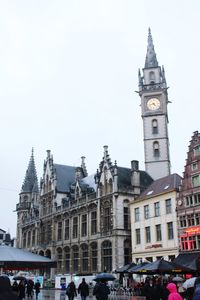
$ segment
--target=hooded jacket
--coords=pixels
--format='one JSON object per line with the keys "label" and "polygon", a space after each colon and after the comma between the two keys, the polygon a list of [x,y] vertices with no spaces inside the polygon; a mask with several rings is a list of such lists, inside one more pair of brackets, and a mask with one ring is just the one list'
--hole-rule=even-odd
{"label": "hooded jacket", "polygon": [[168,300],[183,300],[183,299],[179,293],[178,294],[176,286],[174,283],[170,283],[167,285],[167,289],[168,289],[170,293],[168,297]]}

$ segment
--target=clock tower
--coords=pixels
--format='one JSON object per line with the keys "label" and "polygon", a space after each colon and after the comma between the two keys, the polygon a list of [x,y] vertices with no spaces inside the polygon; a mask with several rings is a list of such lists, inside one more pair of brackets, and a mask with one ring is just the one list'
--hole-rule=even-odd
{"label": "clock tower", "polygon": [[144,145],[145,169],[153,179],[156,179],[164,177],[170,174],[170,158],[169,149],[168,126],[168,115],[167,108],[168,102],[167,85],[165,77],[164,67],[159,66],[154,48],[151,32],[149,28],[147,51],[145,65],[142,71],[142,76],[139,69],[139,94],[141,98],[141,106],[143,123]]}

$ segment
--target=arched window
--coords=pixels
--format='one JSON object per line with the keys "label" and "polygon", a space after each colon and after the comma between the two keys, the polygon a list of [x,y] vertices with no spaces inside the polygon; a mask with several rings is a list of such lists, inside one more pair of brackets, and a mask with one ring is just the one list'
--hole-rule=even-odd
{"label": "arched window", "polygon": [[152,132],[153,134],[157,134],[158,132],[158,123],[157,119],[153,119],[152,122]]}
{"label": "arched window", "polygon": [[124,241],[124,265],[129,264],[130,264],[132,260],[131,257],[131,241],[128,239]]}
{"label": "arched window", "polygon": [[102,260],[102,271],[104,272],[108,271],[111,272],[112,270],[112,243],[109,241],[104,241],[102,244],[101,248]]}
{"label": "arched window", "polygon": [[91,243],[90,247],[91,257],[91,261],[90,263],[91,267],[91,271],[93,272],[97,272],[98,270],[97,271],[98,255],[98,251],[97,244],[98,243],[95,242]]}
{"label": "arched window", "polygon": [[72,271],[73,273],[77,273],[79,270],[79,250],[78,246],[74,245],[72,248]]}
{"label": "arched window", "polygon": [[23,248],[26,248],[26,233],[27,232],[23,233]]}
{"label": "arched window", "polygon": [[153,149],[154,157],[159,157],[160,155],[159,143],[156,141],[153,143]]}
{"label": "arched window", "polygon": [[106,232],[110,231],[112,227],[111,220],[111,207],[109,202],[108,201],[104,203],[103,212],[103,231]]}
{"label": "arched window", "polygon": [[57,273],[62,273],[62,248],[57,248],[56,252],[57,260]]}
{"label": "arched window", "polygon": [[149,78],[150,84],[154,84],[155,82],[155,74],[152,70],[149,74]]}
{"label": "arched window", "polygon": [[84,272],[88,271],[88,264],[89,260],[88,245],[86,244],[82,244],[81,247],[81,270]]}
{"label": "arched window", "polygon": [[64,250],[64,273],[65,273],[69,274],[70,272],[70,249],[69,247],[65,247]]}
{"label": "arched window", "polygon": [[51,259],[51,250],[47,249],[45,253],[45,256]]}

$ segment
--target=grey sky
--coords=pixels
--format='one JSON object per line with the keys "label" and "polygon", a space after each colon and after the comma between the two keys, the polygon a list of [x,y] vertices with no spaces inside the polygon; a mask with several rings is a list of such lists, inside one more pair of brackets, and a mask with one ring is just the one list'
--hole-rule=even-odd
{"label": "grey sky", "polygon": [[143,134],[139,97],[134,91],[138,89],[138,69],[144,66],[147,44],[148,27],[151,27],[156,54],[160,65],[164,65],[169,88],[169,99],[173,103],[168,105],[170,147],[172,171],[182,175],[189,143],[193,131],[200,130],[199,115],[200,102],[199,91],[200,50],[199,19],[200,1],[172,0],[145,0],[98,0],[32,0],[15,0],[6,1],[0,0],[0,7],[0,124],[1,128],[0,183],[1,206],[0,215],[0,228],[9,230],[14,237],[16,229],[16,215],[13,211],[16,205],[31,153],[31,148],[34,147],[38,178],[42,177],[43,165],[47,149],[51,150],[56,163],[75,165],[80,164],[80,157],[85,154],[87,167],[90,174],[95,172],[103,155],[103,145],[108,145],[112,161],[117,160],[119,166],[129,166],[132,159],[140,160],[140,169],[144,169]]}

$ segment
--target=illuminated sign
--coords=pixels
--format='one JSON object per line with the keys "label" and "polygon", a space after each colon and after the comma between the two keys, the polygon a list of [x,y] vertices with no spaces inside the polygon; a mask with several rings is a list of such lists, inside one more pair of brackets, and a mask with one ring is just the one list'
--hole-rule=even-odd
{"label": "illuminated sign", "polygon": [[189,235],[194,235],[198,233],[200,233],[200,226],[195,226],[197,227],[192,227],[185,230],[184,232],[188,234]]}

